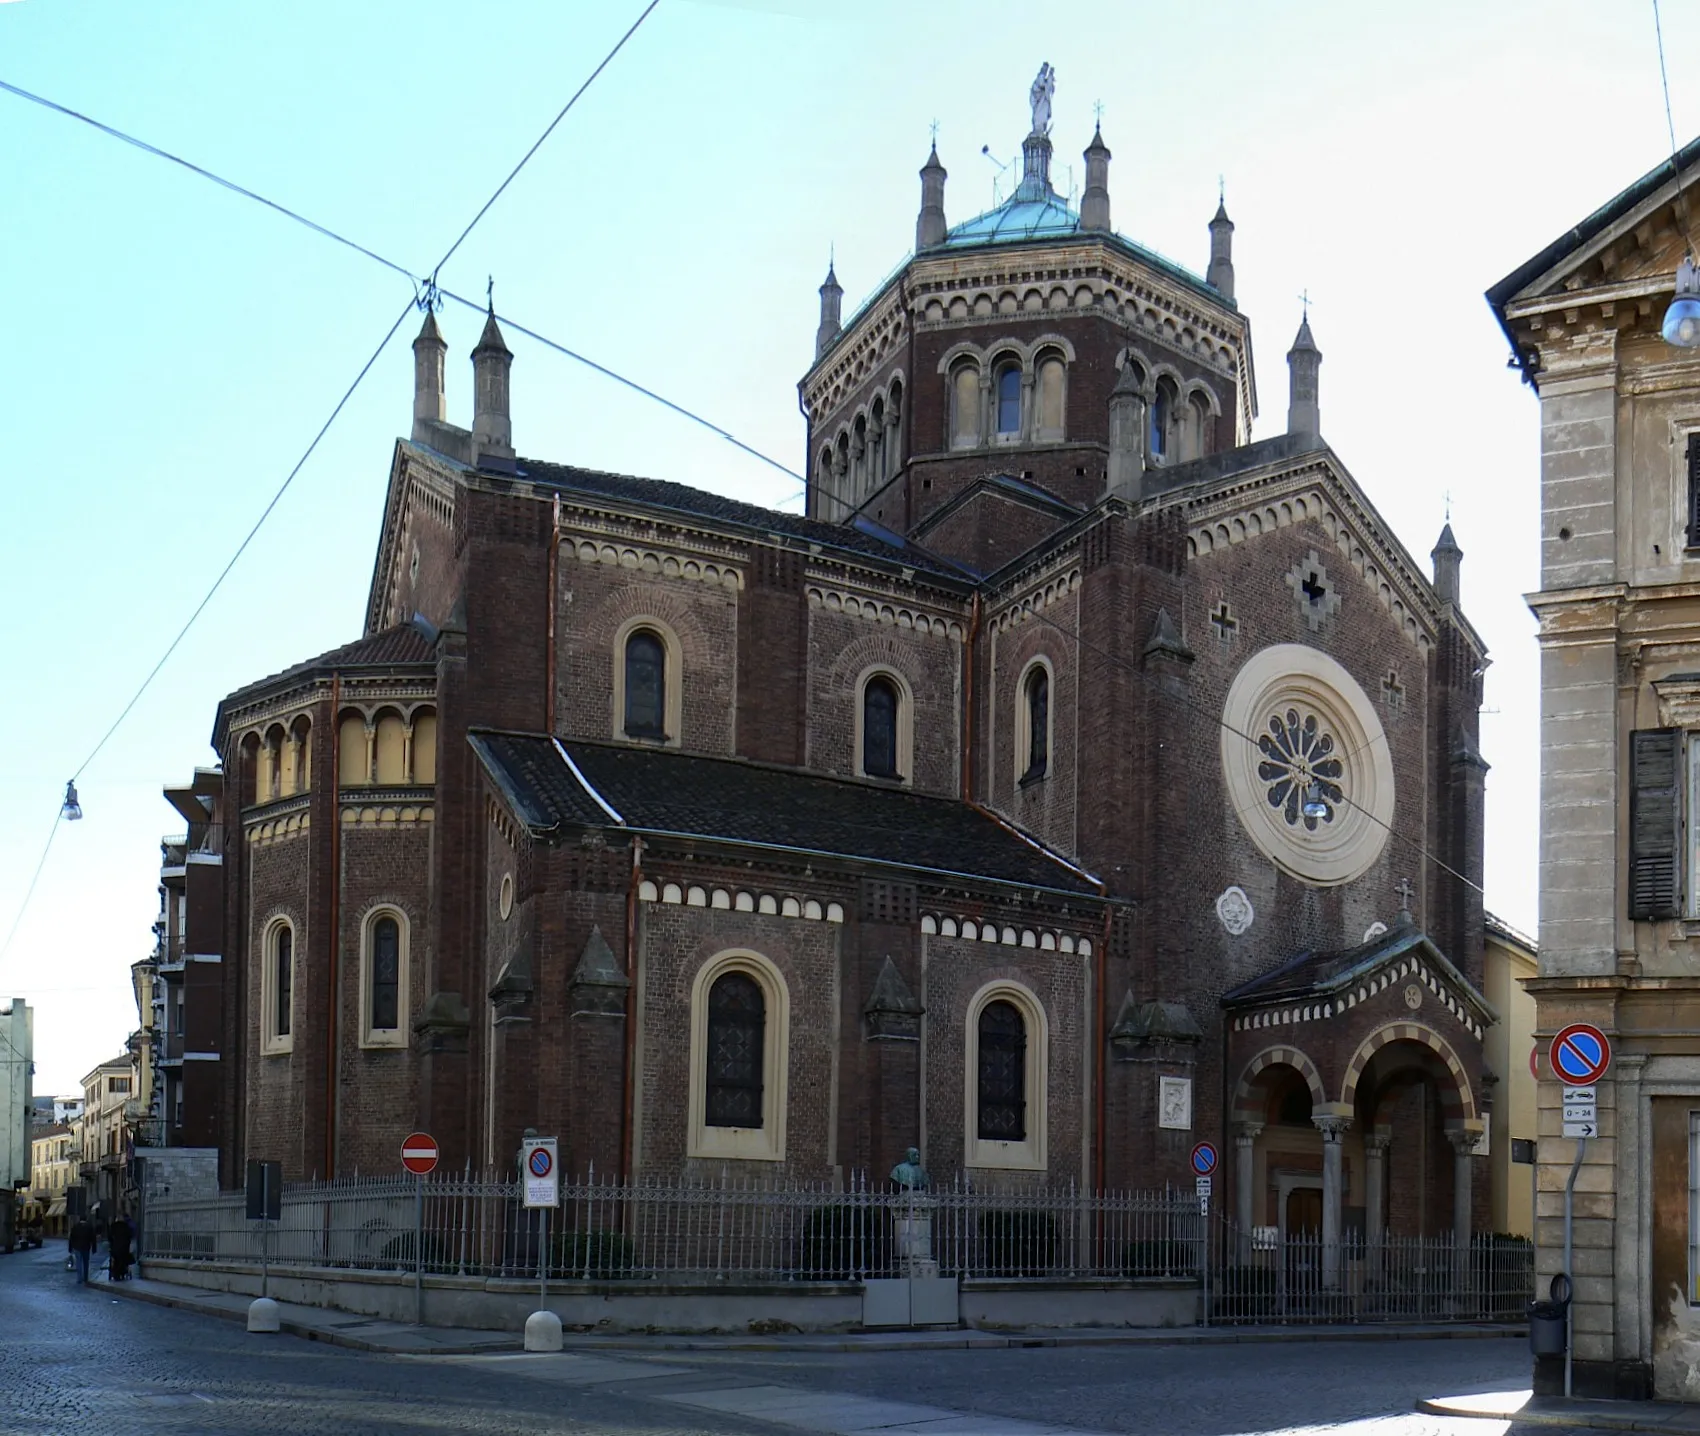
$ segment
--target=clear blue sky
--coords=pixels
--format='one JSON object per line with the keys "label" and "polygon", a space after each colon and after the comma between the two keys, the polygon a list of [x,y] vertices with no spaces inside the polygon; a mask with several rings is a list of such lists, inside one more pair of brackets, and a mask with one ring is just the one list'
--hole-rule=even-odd
{"label": "clear blue sky", "polygon": [[[1426,561],[1450,489],[1469,612],[1490,643],[1488,904],[1522,927],[1534,926],[1537,669],[1523,593],[1536,585],[1536,402],[1511,373],[1481,290],[1661,159],[1667,149],[1650,3],[1017,4],[666,0],[454,259],[443,283],[470,294],[495,275],[497,307],[702,412],[795,469],[804,463],[794,384],[808,361],[829,245],[852,307],[903,257],[911,241],[929,122],[937,118],[952,223],[991,205],[994,168],[979,150],[1016,155],[1039,62],[1055,65],[1057,169],[1076,174],[1101,99],[1116,228],[1201,271],[1220,173],[1234,221],[1239,300],[1254,322],[1263,436],[1284,426],[1287,349],[1306,288],[1323,363],[1322,430],[1407,544]],[[252,205],[63,118],[0,93],[0,273],[7,279],[0,361],[0,585],[8,661],[0,708],[0,932],[11,923],[64,786],[274,490],[410,292],[404,281]],[[0,4],[0,77],[92,113],[317,217],[417,270],[429,266],[641,7],[640,3],[192,5],[178,0],[18,0]],[[136,1025],[126,969],[150,949],[160,836],[178,827],[158,790],[214,758],[207,742],[216,701],[232,688],[359,634],[393,438],[409,426],[411,318],[159,682],[79,782],[88,818],[62,829],[0,984],[37,1005],[37,1091],[68,1091]],[[681,480],[767,504],[796,504],[797,484],[578,366],[512,334],[514,439],[521,453]],[[451,418],[468,423],[474,318],[449,307]],[[1667,0],[1667,52],[1700,54],[1700,8]],[[1692,67],[1673,72],[1678,135],[1700,126]]]}

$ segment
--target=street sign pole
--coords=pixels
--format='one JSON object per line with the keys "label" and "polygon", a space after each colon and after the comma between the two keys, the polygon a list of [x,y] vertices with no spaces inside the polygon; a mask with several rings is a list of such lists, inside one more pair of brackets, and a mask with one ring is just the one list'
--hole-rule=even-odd
{"label": "street sign pole", "polygon": [[1563,1265],[1569,1287],[1565,1309],[1566,1323],[1566,1336],[1564,1382],[1564,1394],[1567,1399],[1572,1396],[1572,1357],[1574,1310],[1574,1282],[1570,1275],[1572,1267],[1573,1192],[1587,1144],[1587,1137],[1577,1138],[1575,1155],[1565,1189],[1564,1216],[1564,1244]]}
{"label": "street sign pole", "polygon": [[1576,1141],[1575,1153],[1565,1188],[1564,1211],[1563,1272],[1567,1285],[1564,1394],[1569,1399],[1573,1388],[1574,1286],[1573,1269],[1573,1206],[1574,1190],[1589,1138],[1597,1134],[1597,1084],[1611,1064],[1611,1045],[1606,1033],[1590,1023],[1572,1023],[1555,1034],[1549,1049],[1549,1062],[1552,1072],[1564,1085],[1562,1100],[1562,1135]]}
{"label": "street sign pole", "polygon": [[422,1282],[423,1254],[423,1174],[415,1174],[416,1212],[415,1273],[415,1325],[423,1326],[423,1305]]}

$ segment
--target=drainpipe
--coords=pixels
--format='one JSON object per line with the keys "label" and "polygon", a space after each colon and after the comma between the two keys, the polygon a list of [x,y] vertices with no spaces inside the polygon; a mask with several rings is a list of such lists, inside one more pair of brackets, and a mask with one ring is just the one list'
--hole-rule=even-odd
{"label": "drainpipe", "polygon": [[555,733],[556,684],[556,618],[558,603],[558,557],[560,542],[560,499],[558,494],[553,497],[552,514],[552,529],[548,554],[545,674],[545,732],[552,737]]}
{"label": "drainpipe", "polygon": [[327,1021],[325,1179],[334,1180],[336,1171],[337,1127],[338,1026],[339,980],[340,810],[340,674],[332,674],[330,764],[330,890],[328,907],[330,996]]}
{"label": "drainpipe", "polygon": [[964,713],[961,770],[961,796],[964,801],[972,801],[972,783],[975,718],[974,701],[974,672],[975,648],[981,621],[981,596],[977,589],[972,598],[970,627],[964,653],[965,670],[964,687]]}
{"label": "drainpipe", "polygon": [[627,981],[624,1068],[625,1099],[622,1110],[622,1178],[629,1181],[632,1174],[636,1097],[634,1085],[636,1005],[635,955],[638,897],[642,876],[641,860],[642,838],[632,834],[632,865],[627,897],[625,971]]}

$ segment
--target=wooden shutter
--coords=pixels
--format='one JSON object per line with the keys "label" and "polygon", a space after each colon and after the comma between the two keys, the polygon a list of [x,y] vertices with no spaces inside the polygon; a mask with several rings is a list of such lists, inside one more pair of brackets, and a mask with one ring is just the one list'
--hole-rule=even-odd
{"label": "wooden shutter", "polygon": [[1691,433],[1688,438],[1686,461],[1688,522],[1685,545],[1690,548],[1700,547],[1700,433]]}
{"label": "wooden shutter", "polygon": [[1681,731],[1676,729],[1635,730],[1631,735],[1631,774],[1629,914],[1633,919],[1661,919],[1681,916]]}

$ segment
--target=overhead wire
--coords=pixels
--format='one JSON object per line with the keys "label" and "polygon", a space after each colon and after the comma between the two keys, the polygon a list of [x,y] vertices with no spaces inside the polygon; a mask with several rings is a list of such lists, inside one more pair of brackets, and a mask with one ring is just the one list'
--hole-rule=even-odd
{"label": "overhead wire", "polygon": [[[132,711],[214,597],[409,314],[422,303],[416,293],[410,297],[237,548],[157,662],[73,774],[72,783],[91,764]],[[290,209],[200,167],[72,109],[0,80],[0,88],[66,115],[276,211],[408,278],[417,287],[419,281],[405,268]],[[432,268],[433,277],[440,272],[562,121],[659,4],[659,0],[651,0],[507,174]],[[63,807],[56,818],[0,954],[1,958],[9,951],[36,889],[64,813]]]}

